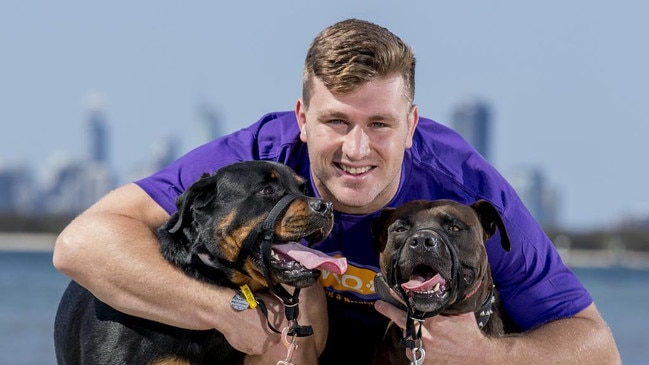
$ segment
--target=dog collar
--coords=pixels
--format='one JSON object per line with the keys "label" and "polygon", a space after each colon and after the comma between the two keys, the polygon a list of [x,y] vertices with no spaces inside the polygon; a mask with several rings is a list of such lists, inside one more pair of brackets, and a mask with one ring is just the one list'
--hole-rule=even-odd
{"label": "dog collar", "polygon": [[493,313],[493,305],[496,300],[494,292],[495,285],[492,285],[488,296],[483,304],[479,310],[475,312],[476,322],[477,320],[478,326],[482,329],[486,325],[490,318]]}

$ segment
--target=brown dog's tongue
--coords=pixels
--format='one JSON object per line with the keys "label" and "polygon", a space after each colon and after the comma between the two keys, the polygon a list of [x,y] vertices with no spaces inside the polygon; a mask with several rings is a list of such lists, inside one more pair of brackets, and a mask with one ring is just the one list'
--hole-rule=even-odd
{"label": "brown dog's tongue", "polygon": [[327,255],[320,251],[309,248],[298,243],[291,242],[291,243],[276,244],[272,246],[273,250],[280,252],[290,257],[308,269],[318,269],[327,271],[338,274],[342,274],[346,272],[347,268],[347,263],[346,258],[335,258]]}
{"label": "brown dog's tongue", "polygon": [[438,282],[441,286],[447,282],[438,274],[433,277],[427,280],[420,276],[413,275],[408,282],[402,283],[401,287],[406,290],[417,291],[428,291],[433,289]]}

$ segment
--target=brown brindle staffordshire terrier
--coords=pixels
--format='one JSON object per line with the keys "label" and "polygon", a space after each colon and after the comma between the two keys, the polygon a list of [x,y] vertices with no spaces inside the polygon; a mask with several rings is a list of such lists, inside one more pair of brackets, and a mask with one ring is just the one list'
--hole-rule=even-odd
{"label": "brown brindle staffordshire terrier", "polygon": [[484,243],[499,230],[501,245],[505,250],[510,251],[510,242],[500,214],[492,204],[485,200],[480,200],[469,206],[450,200],[416,200],[395,208],[385,208],[374,222],[372,228],[380,258],[381,273],[375,278],[375,289],[381,298],[406,311],[408,316],[405,337],[400,329],[392,322],[387,330],[383,344],[375,356],[375,364],[392,364],[409,363],[403,346],[410,348],[415,359],[423,360],[424,352],[413,322],[439,314],[446,315],[474,312],[480,328],[489,335],[498,335],[504,333],[498,294],[493,283]]}

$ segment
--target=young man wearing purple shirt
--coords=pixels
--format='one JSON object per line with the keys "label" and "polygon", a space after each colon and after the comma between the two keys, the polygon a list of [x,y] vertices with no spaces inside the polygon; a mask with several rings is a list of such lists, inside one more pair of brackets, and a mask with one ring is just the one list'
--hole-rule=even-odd
{"label": "young man wearing purple shirt", "polygon": [[[301,292],[300,323],[313,325],[315,335],[299,338],[293,361],[298,364],[346,362],[368,363],[389,319],[405,328],[405,312],[379,299],[373,288],[373,277],[379,270],[369,226],[383,207],[394,207],[414,199],[451,199],[470,204],[479,199],[487,199],[500,210],[511,241],[511,252],[505,253],[498,243],[487,243],[489,262],[507,314],[519,333],[493,339],[481,334],[473,314],[431,317],[422,322],[422,341],[426,351],[425,364],[442,363],[526,363],[563,363],[602,364],[621,363],[614,339],[585,288],[562,262],[553,245],[504,178],[455,132],[432,120],[420,117],[414,101],[415,59],[411,49],[389,30],[365,21],[351,19],[334,24],[321,32],[311,44],[305,62],[302,97],[296,103],[295,111],[270,113],[249,127],[200,146],[157,173],[113,191],[73,221],[58,237],[53,258],[55,266],[112,306],[127,313],[186,328],[220,330],[234,347],[248,354],[246,363],[275,364],[287,354],[279,336],[267,330],[265,319],[253,310],[237,312],[230,307],[233,290],[214,288],[184,276],[161,257],[153,231],[175,211],[175,199],[204,172],[213,172],[228,164],[245,160],[274,160],[289,165],[308,180],[309,194],[332,201],[335,209],[335,221],[331,236],[314,247],[328,254],[347,258],[349,267],[344,276],[323,272],[319,283]],[[276,297],[263,296],[271,308],[271,316],[283,314]]]}

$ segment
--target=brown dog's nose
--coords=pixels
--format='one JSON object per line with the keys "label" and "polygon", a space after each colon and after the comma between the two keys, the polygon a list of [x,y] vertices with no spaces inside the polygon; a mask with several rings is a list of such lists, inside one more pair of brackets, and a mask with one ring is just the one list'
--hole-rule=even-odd
{"label": "brown dog's nose", "polygon": [[321,213],[326,215],[331,214],[333,207],[331,202],[325,200],[317,199],[311,199],[308,204],[310,209],[311,209],[315,212]]}
{"label": "brown dog's nose", "polygon": [[439,241],[437,236],[431,232],[427,231],[419,231],[415,233],[410,237],[409,245],[414,249],[422,250],[434,248],[437,246]]}

